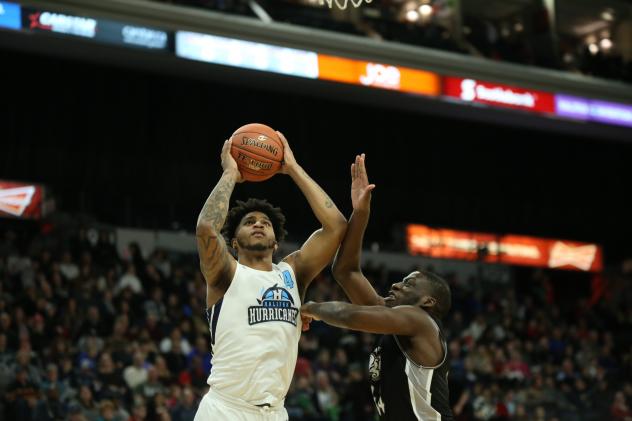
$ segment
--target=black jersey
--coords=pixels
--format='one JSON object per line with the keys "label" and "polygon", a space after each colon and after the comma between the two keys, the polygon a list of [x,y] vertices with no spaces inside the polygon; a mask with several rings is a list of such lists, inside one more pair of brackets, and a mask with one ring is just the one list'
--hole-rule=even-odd
{"label": "black jersey", "polygon": [[373,398],[381,421],[417,421],[454,420],[449,402],[447,347],[439,326],[437,326],[444,351],[444,357],[441,363],[435,367],[424,367],[417,364],[407,357],[395,335],[384,335],[379,338],[377,346],[370,356],[369,371]]}

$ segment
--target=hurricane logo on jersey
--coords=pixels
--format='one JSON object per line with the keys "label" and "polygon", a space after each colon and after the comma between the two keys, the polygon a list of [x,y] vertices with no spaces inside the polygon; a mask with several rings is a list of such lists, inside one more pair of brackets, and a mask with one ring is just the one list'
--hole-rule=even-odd
{"label": "hurricane logo on jersey", "polygon": [[253,325],[265,322],[285,322],[296,326],[299,312],[299,309],[294,306],[294,300],[291,294],[284,288],[280,287],[275,284],[274,286],[265,290],[257,300],[259,306],[250,306],[248,309],[248,317],[249,325]]}
{"label": "hurricane logo on jersey", "polygon": [[371,381],[375,382],[379,381],[380,377],[381,367],[381,347],[378,346],[375,350],[371,353],[369,363],[369,373]]}

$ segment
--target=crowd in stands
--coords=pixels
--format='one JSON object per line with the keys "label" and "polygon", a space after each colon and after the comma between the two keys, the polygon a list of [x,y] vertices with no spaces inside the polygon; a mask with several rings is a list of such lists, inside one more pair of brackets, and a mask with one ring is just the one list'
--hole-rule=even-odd
{"label": "crowd in stands", "polygon": [[[521,23],[514,24],[486,19],[470,14],[461,18],[463,25],[459,34],[454,34],[454,26],[433,18],[409,22],[401,10],[405,2],[386,0],[364,4],[363,8],[371,9],[371,13],[358,13],[351,11],[341,13],[331,10],[318,0],[257,0],[257,2],[274,21],[304,26],[437,49],[464,54],[470,54],[491,59],[585,74],[602,78],[632,82],[632,62],[614,49],[591,51],[585,40],[552,33],[547,12],[543,9],[534,13],[528,29]],[[242,0],[156,0],[179,5],[197,7],[257,18],[250,1]],[[433,4],[443,10],[450,9],[450,2],[436,0]]]}
{"label": "crowd in stands", "polygon": [[[82,229],[75,233],[37,233],[6,229],[0,232],[0,420],[56,420],[89,421],[192,420],[212,366],[205,310],[205,283],[198,269],[196,257],[153,250],[146,259],[138,245],[133,243],[120,256],[109,233]],[[451,273],[443,273],[452,285],[453,308],[444,324],[449,342],[451,400],[457,420],[532,420],[537,421],[632,420],[632,312],[629,274],[617,274],[598,299],[569,300],[554,287],[554,275],[533,271],[528,282],[488,285],[481,280],[461,282]],[[376,340],[373,335],[350,332],[315,322],[301,338],[295,377],[285,402],[291,421],[364,421],[376,419],[367,378],[368,356]],[[308,299],[319,301],[345,299],[327,272],[316,278],[308,293]],[[397,272],[368,264],[363,270],[381,292],[410,268]]]}

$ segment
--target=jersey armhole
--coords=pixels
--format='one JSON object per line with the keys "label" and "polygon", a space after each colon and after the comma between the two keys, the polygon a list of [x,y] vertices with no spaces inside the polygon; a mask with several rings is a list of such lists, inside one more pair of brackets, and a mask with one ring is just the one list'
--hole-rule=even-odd
{"label": "jersey armhole", "polygon": [[235,272],[229,283],[229,284],[221,298],[212,306],[210,307],[206,306],[205,311],[205,313],[210,310],[212,309],[212,307],[224,299],[229,292],[231,288],[234,285],[239,273],[242,269],[243,264],[242,266],[239,262],[236,262],[236,265]]}
{"label": "jersey armhole", "polygon": [[284,261],[280,261],[280,262],[276,264],[276,265],[282,273],[285,269],[289,271],[292,278],[292,280],[296,287],[298,288],[298,280],[295,273],[294,268],[288,263]]}
{"label": "jersey armhole", "polygon": [[284,270],[283,267],[287,267],[289,270],[294,280],[297,282],[296,276],[294,270],[294,268],[288,263],[282,260],[275,265],[280,268],[278,269]]}
{"label": "jersey armhole", "polygon": [[442,338],[441,332],[436,322],[431,318],[431,320],[435,326],[440,343],[443,350],[443,357],[440,363],[434,366],[425,366],[418,363],[413,360],[407,353],[401,345],[397,335],[393,335],[394,338],[398,347],[408,361],[410,361],[414,366],[419,367],[425,369],[436,369],[445,363],[447,356],[447,346],[446,342]]}

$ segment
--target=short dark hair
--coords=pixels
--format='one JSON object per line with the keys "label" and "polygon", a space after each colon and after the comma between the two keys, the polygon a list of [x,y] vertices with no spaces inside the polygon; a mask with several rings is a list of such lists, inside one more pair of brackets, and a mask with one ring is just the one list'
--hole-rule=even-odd
{"label": "short dark hair", "polygon": [[441,277],[431,272],[423,270],[418,270],[422,277],[428,281],[430,288],[430,295],[436,299],[436,303],[431,312],[440,319],[443,319],[448,313],[451,307],[451,291],[448,283]]}
{"label": "short dark hair", "polygon": [[244,216],[251,212],[257,211],[265,214],[270,219],[275,235],[276,241],[280,243],[285,237],[287,233],[285,229],[286,218],[279,207],[275,207],[264,199],[249,198],[246,202],[237,200],[235,205],[229,210],[226,221],[221,232],[229,246],[232,239],[235,235],[238,226]]}

